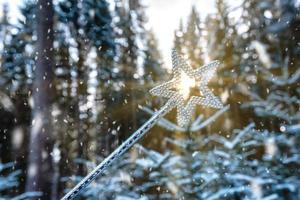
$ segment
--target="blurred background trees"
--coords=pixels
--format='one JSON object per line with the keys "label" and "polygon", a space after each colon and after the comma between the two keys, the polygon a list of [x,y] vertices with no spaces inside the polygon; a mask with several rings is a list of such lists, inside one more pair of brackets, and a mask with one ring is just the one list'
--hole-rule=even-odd
{"label": "blurred background trees", "polygon": [[[64,0],[53,2],[53,13],[44,7],[52,7],[51,0],[25,1],[20,9],[22,16],[15,24],[8,19],[9,7],[4,3],[0,20],[0,161],[0,199],[23,198],[42,195],[41,199],[58,199],[69,188],[143,123],[148,119],[149,115],[141,105],[154,109],[162,105],[163,101],[149,96],[147,91],[156,84],[167,79],[169,70],[164,68],[156,37],[147,26],[147,18],[143,2],[138,0],[107,1],[88,0],[84,1]],[[299,199],[300,176],[299,172],[300,94],[299,84],[300,76],[300,15],[299,2],[295,0],[244,0],[236,7],[231,7],[226,0],[216,0],[215,11],[202,20],[196,6],[192,7],[187,19],[182,19],[174,35],[174,48],[183,55],[194,68],[217,58],[222,64],[210,86],[228,107],[219,113],[212,109],[198,108],[193,127],[183,131],[165,119],[161,123],[162,127],[154,127],[141,143],[130,152],[112,169],[90,186],[82,196],[87,199],[263,199]],[[40,193],[23,193],[27,190],[44,192]],[[173,112],[166,117],[175,120]]]}

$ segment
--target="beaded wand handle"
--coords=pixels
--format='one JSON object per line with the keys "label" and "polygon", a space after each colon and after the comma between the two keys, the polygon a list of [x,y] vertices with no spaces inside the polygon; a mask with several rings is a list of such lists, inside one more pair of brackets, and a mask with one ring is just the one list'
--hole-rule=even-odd
{"label": "beaded wand handle", "polygon": [[91,172],[82,180],[70,191],[60,200],[71,200],[73,199],[83,190],[95,179],[101,174],[103,174],[104,170],[111,165],[112,165],[112,163],[118,159],[129,149],[141,138],[148,132],[148,130],[152,128],[156,123],[161,118],[171,110],[173,106],[172,107],[170,103],[168,103],[164,106],[158,111],[145,123],[136,131],[123,143],[116,149],[106,158]]}

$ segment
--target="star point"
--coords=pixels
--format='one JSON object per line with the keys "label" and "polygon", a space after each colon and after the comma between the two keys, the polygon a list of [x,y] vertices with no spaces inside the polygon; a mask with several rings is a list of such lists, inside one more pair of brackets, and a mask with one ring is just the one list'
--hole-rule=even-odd
{"label": "star point", "polygon": [[[223,105],[219,99],[214,95],[207,85],[210,80],[216,72],[219,65],[219,61],[213,61],[208,64],[198,68],[194,70],[180,55],[179,56],[174,48],[172,51],[172,63],[173,67],[172,72],[173,76],[171,80],[157,86],[150,90],[150,93],[155,96],[159,96],[170,99],[167,101],[170,102],[173,107],[177,107],[177,121],[179,126],[183,127],[188,125],[195,109],[197,105],[201,105],[215,108],[219,109],[223,107]],[[197,87],[201,96],[190,96],[190,87]]]}

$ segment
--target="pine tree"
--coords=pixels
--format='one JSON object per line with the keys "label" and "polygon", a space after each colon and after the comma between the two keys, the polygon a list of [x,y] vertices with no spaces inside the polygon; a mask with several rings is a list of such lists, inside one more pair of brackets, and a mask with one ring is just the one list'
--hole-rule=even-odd
{"label": "pine tree", "polygon": [[174,33],[174,47],[172,48],[175,48],[177,52],[181,55],[183,55],[184,41],[184,36],[183,38],[184,32],[183,22],[181,18],[180,20],[179,26],[178,30],[175,30]]}
{"label": "pine tree", "polygon": [[[29,39],[27,44],[23,39],[32,35],[32,28],[30,24],[26,24],[21,21],[16,25],[10,24],[7,18],[8,9],[4,5],[4,11],[3,22],[1,23],[3,38],[3,47],[1,59],[2,60],[1,65],[2,63],[1,69],[2,77],[6,80],[3,80],[3,86],[10,95],[10,96],[22,94],[27,93],[29,89],[28,85],[31,83],[30,72],[30,55],[28,55],[28,52],[25,52],[25,46],[32,44]],[[21,10],[24,17],[32,18],[32,9],[28,3],[28,8]],[[26,19],[24,20],[30,20]]]}
{"label": "pine tree", "polygon": [[[115,122],[120,127],[112,130],[120,129],[116,132],[124,133],[116,137],[112,136],[111,137],[122,140],[127,137],[128,133],[134,130],[138,127],[139,119],[137,115],[139,101],[144,98],[143,97],[141,89],[142,89],[140,81],[141,73],[143,70],[143,64],[145,40],[145,31],[144,24],[146,20],[145,18],[144,7],[139,0],[127,0],[125,1],[116,1],[115,6],[115,16],[116,20],[115,25],[116,26],[115,30],[117,34],[117,40],[120,41],[117,46],[117,54],[116,61],[118,72],[114,81],[117,86],[119,87],[115,88],[108,101],[107,107],[113,107],[113,111],[108,110],[108,118],[117,121]],[[117,110],[115,106],[119,106]],[[122,114],[122,119],[119,118]]]}
{"label": "pine tree", "polygon": [[[109,6],[106,0],[99,1],[91,0],[82,2],[72,1],[68,1],[60,2],[58,13],[60,17],[60,21],[67,26],[71,34],[71,36],[75,41],[78,54],[78,60],[70,59],[72,64],[75,65],[76,77],[76,101],[72,107],[77,115],[74,120],[77,132],[77,142],[78,158],[84,158],[90,155],[92,152],[89,145],[90,137],[86,132],[91,131],[91,119],[95,113],[92,113],[92,108],[88,99],[89,94],[88,87],[99,87],[96,85],[91,86],[88,81],[89,74],[93,69],[87,64],[87,60],[91,52],[95,50],[99,60],[92,61],[99,64],[98,72],[99,76],[103,81],[103,77],[101,70],[105,71],[109,67],[107,60],[113,60],[114,56],[114,34],[111,25],[112,19],[109,10]],[[84,171],[81,165],[79,169],[79,174],[83,174]]]}
{"label": "pine tree", "polygon": [[[65,34],[66,29],[61,29],[63,23],[56,21],[55,26],[55,50],[55,80],[56,96],[53,112],[53,123],[54,125],[53,130],[55,134],[55,146],[61,158],[55,160],[53,155],[52,160],[54,167],[54,173],[63,175],[71,173],[76,174],[77,170],[76,165],[73,161],[78,155],[77,148],[77,144],[73,142],[77,135],[76,124],[77,115],[76,108],[77,108],[76,85],[74,84],[76,80],[74,76],[76,69],[71,61],[70,50],[70,44]],[[61,183],[60,178],[54,175],[52,183],[54,189],[53,191],[57,190],[59,183]],[[53,198],[57,198],[58,194],[53,193]]]}
{"label": "pine tree", "polygon": [[201,27],[200,16],[198,12],[197,11],[195,6],[191,7],[191,12],[187,20],[187,24],[184,28],[183,23],[182,19],[180,20],[179,27],[174,33],[174,47],[177,51],[179,54],[184,55],[188,58],[189,62],[190,65],[195,68],[200,66],[203,65],[203,51],[202,49],[203,45],[201,45],[202,33]]}
{"label": "pine tree", "polygon": [[158,43],[153,32],[152,31],[148,31],[147,34],[147,42],[146,47],[144,51],[145,57],[143,65],[144,71],[144,76],[146,77],[147,83],[148,84],[152,83],[148,81],[152,81],[156,82],[160,79],[162,78],[163,74],[165,74],[165,72],[162,67],[162,60],[160,52],[158,49]]}
{"label": "pine tree", "polygon": [[[27,130],[22,128],[30,123],[30,110],[29,103],[30,89],[32,81],[33,53],[26,50],[26,47],[32,47],[32,32],[34,27],[32,27],[30,22],[33,22],[34,11],[29,1],[26,10],[23,6],[20,11],[24,17],[24,21],[20,21],[16,24],[12,24],[6,19],[7,15],[4,14],[3,19],[3,23],[1,23],[1,27],[3,35],[3,48],[1,51],[1,61],[0,65],[1,67],[0,71],[2,80],[1,81],[1,90],[6,97],[11,103],[11,108],[5,115],[3,123],[9,125],[0,130],[5,130],[4,136],[7,134],[6,140],[2,147],[5,148],[12,145],[11,137],[13,136],[14,127],[18,127],[22,129],[23,137],[27,137]],[[4,162],[9,162],[13,159],[18,159],[26,158],[24,147],[25,147],[24,142],[18,147],[13,148],[17,151],[23,152],[25,153],[13,154],[8,154],[8,149],[5,150],[3,156]],[[4,13],[8,12],[8,8],[6,12],[4,9]],[[24,112],[18,112],[22,110]]]}
{"label": "pine tree", "polygon": [[205,25],[207,33],[206,39],[207,41],[207,45],[208,55],[211,60],[218,60],[221,62],[221,66],[218,72],[218,89],[216,92],[220,93],[221,96],[224,103],[229,103],[231,106],[231,110],[226,118],[224,122],[228,124],[227,129],[229,130],[235,127],[241,128],[240,124],[241,125],[247,125],[247,122],[239,117],[240,113],[242,112],[238,103],[242,101],[246,97],[241,97],[241,96],[238,90],[239,86],[244,84],[239,78],[242,74],[240,69],[242,64],[241,61],[243,49],[241,46],[241,39],[238,35],[235,24],[232,22],[236,19],[229,17],[230,11],[225,1],[221,0],[217,0],[216,3],[216,7],[217,13],[214,15],[209,15],[206,19]]}
{"label": "pine tree", "polygon": [[238,65],[239,61],[235,54],[236,53],[234,48],[236,44],[237,32],[234,25],[230,23],[230,19],[228,16],[229,12],[228,8],[226,4],[223,0],[218,0],[216,3],[217,14],[214,16],[209,16],[207,19],[206,25],[208,33],[207,36],[209,51],[209,55],[212,60],[216,59],[221,60],[223,64],[226,68],[227,73],[236,65]]}
{"label": "pine tree", "polygon": [[193,6],[191,10],[190,16],[188,18],[186,30],[183,36],[184,40],[184,43],[183,48],[185,48],[185,52],[184,52],[188,57],[189,62],[192,67],[198,67],[202,65],[203,65],[203,53],[201,43],[201,37],[202,35],[200,27],[200,16],[198,12],[197,11],[195,6]]}
{"label": "pine tree", "polygon": [[[8,21],[8,5],[4,4],[2,8],[3,15],[0,22],[1,45],[0,64],[0,71],[1,77],[0,82],[1,94],[2,98],[6,98],[6,99],[10,100],[9,95],[9,88],[11,88],[11,79],[13,75],[12,71],[13,69],[12,61],[10,53],[11,53],[10,49],[6,50],[10,43],[7,38],[11,34],[9,30],[11,26]],[[9,132],[9,126],[14,126],[10,122],[10,120],[1,120],[1,124],[4,124],[3,129],[1,125],[1,133],[3,136],[0,140],[0,148],[1,162],[9,162],[11,157],[9,152],[11,152],[11,144],[10,146],[11,138]],[[1,119],[9,119],[13,117],[11,113],[12,110],[12,106],[10,106],[5,109],[5,106],[1,104],[0,108],[1,114]]]}

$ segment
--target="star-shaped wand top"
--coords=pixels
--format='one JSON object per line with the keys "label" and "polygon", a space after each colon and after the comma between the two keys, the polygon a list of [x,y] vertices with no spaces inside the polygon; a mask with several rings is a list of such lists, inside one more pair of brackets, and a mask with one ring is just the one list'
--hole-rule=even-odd
{"label": "star-shaped wand top", "polygon": [[[184,127],[188,125],[195,109],[196,105],[198,104],[219,109],[223,107],[223,105],[219,99],[212,93],[207,86],[208,82],[213,76],[215,74],[216,70],[219,65],[219,61],[214,61],[208,64],[198,68],[194,69],[190,66],[187,63],[181,56],[177,54],[175,48],[172,52],[172,57],[173,71],[172,69],[173,78],[169,81],[157,86],[150,90],[150,92],[152,95],[164,97],[169,99],[168,101],[173,107],[177,107],[177,119],[179,126]],[[201,96],[190,96],[190,89],[196,87],[197,87]]]}

